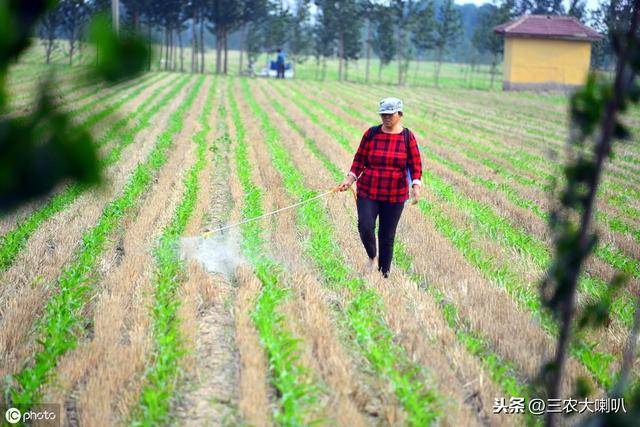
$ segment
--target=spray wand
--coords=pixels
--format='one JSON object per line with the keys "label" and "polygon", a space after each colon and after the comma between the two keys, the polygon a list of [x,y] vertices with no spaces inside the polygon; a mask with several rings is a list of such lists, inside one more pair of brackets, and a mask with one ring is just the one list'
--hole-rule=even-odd
{"label": "spray wand", "polygon": [[[310,198],[282,208],[251,218],[246,219],[242,221],[211,230],[206,231],[201,234],[202,237],[208,237],[214,234],[224,231],[228,229],[237,227],[244,224],[265,218],[299,206],[335,193],[339,191],[339,187],[335,187],[335,188]],[[355,191],[350,187],[352,193],[355,201],[357,202],[357,197]]]}

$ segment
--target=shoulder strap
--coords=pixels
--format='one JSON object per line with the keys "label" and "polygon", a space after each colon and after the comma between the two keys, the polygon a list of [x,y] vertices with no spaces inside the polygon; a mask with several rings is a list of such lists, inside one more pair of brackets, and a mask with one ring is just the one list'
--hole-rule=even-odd
{"label": "shoulder strap", "polygon": [[404,129],[403,127],[403,134],[405,145],[408,153],[409,149],[410,133],[409,129],[405,127]]}
{"label": "shoulder strap", "polygon": [[383,125],[375,125],[377,126],[372,126],[369,130],[367,134],[366,140],[369,142],[369,141],[373,140],[374,136],[379,132],[382,126]]}

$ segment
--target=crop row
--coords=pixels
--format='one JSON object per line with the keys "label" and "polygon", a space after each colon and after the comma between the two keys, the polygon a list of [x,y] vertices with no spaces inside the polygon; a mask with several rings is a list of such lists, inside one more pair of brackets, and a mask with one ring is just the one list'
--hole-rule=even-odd
{"label": "crop row", "polygon": [[[623,271],[633,277],[640,278],[640,262],[626,255],[620,250],[609,245],[596,247],[596,256],[615,268]],[[511,202],[520,207],[529,209],[543,220],[547,220],[548,215],[534,201],[520,197],[516,190],[505,183],[498,185],[492,181],[474,175],[471,179],[489,190],[502,192]],[[507,171],[498,164],[487,159],[468,149],[467,145],[471,145],[468,134],[460,141],[461,145],[460,149],[471,159],[476,160],[489,167],[509,180],[515,180],[529,186],[536,186],[545,190],[549,189],[539,180],[525,180],[518,174]],[[635,236],[637,241],[640,242],[640,230],[633,231],[627,223],[623,230],[619,229],[620,224],[624,224],[619,218],[613,219],[603,212],[597,214],[597,219],[609,222],[610,228],[623,232],[630,232]],[[433,151],[429,149],[430,156],[451,169],[465,175],[469,173],[459,164],[444,158]],[[441,146],[448,146],[447,141],[437,137],[430,140]],[[627,200],[629,191],[622,189],[618,189],[620,196]],[[634,213],[628,208],[626,213],[633,219]],[[518,170],[522,169],[522,164],[515,164]],[[423,130],[422,126],[417,128]],[[614,203],[618,205],[619,201]]]}
{"label": "crop row", "polygon": [[[519,378],[517,366],[512,362],[506,360],[491,348],[490,342],[477,331],[474,331],[466,321],[460,317],[454,304],[446,300],[441,292],[436,287],[427,285],[421,286],[423,290],[429,291],[436,300],[448,325],[455,333],[456,338],[461,342],[470,354],[478,358],[489,373],[492,380],[501,386],[506,395],[528,397],[532,395],[532,387]],[[305,145],[311,152],[325,167],[337,182],[344,178],[344,172],[325,155],[321,151],[313,137],[307,136],[293,119],[287,115],[283,107],[277,100],[272,98],[268,101],[289,125],[294,130],[304,139]],[[424,280],[418,274],[413,273],[412,258],[401,241],[397,241],[394,247],[394,263],[418,284]],[[527,420],[528,424],[535,424],[535,419],[529,416]]]}
{"label": "crop row", "polygon": [[[103,168],[109,167],[117,162],[120,158],[122,151],[135,140],[135,136],[150,125],[152,119],[162,106],[178,93],[186,83],[187,79],[182,79],[179,83],[174,85],[172,80],[166,86],[158,88],[150,95],[132,115],[126,115],[116,122],[103,138],[98,140],[98,146],[102,146],[115,140],[115,144],[100,161]],[[0,272],[10,267],[18,255],[24,248],[29,238],[40,226],[44,222],[57,213],[62,211],[89,188],[81,184],[72,184],[66,189],[55,195],[44,204],[0,238]],[[172,89],[159,100],[157,98],[166,87],[171,85]],[[134,127],[126,129],[127,122],[138,119]]]}
{"label": "crop row", "polygon": [[[439,415],[438,407],[441,396],[424,382],[425,374],[420,367],[411,361],[402,347],[394,342],[392,332],[384,322],[384,306],[380,297],[366,282],[352,272],[346,267],[344,258],[333,236],[331,222],[320,202],[314,202],[300,206],[297,211],[297,224],[309,234],[305,246],[306,253],[317,265],[326,284],[337,289],[347,289],[352,297],[346,308],[346,321],[362,353],[379,375],[391,383],[397,397],[407,414],[409,423],[413,425],[426,425],[435,421]],[[304,177],[295,167],[286,149],[280,144],[278,131],[271,123],[269,117],[254,100],[245,79],[242,83],[243,93],[249,104],[254,115],[260,119],[273,164],[282,177],[284,186],[291,196],[306,199],[316,194],[304,186]]]}
{"label": "crop row", "polygon": [[[479,163],[489,168],[506,180],[516,182],[524,186],[549,191],[550,175],[540,176],[540,168],[532,166],[526,163],[526,158],[531,154],[518,149],[520,156],[524,156],[525,160],[512,154],[513,150],[496,151],[486,145],[487,141],[495,146],[501,147],[501,145],[490,138],[478,138],[474,136],[477,132],[472,130],[466,133],[461,133],[455,129],[465,126],[459,121],[453,122],[449,125],[440,124],[447,118],[439,115],[437,119],[430,122],[429,127],[425,127],[410,116],[406,116],[406,121],[425,134],[430,136],[430,141],[440,146],[449,148],[453,142],[460,153],[464,154],[470,161]],[[612,187],[609,192],[611,200],[611,206],[615,206],[623,212],[629,214],[632,219],[635,209],[622,202],[633,199],[633,190],[615,183],[611,183]],[[596,212],[597,218],[607,223],[612,230],[631,233],[640,243],[640,230],[620,218],[613,218],[604,212]],[[341,106],[347,113],[363,120],[368,120],[367,116],[352,108]],[[521,171],[527,171],[536,178],[531,178],[523,175]],[[502,165],[506,160],[509,168]],[[538,161],[541,156],[534,156]],[[364,100],[363,96],[359,96],[360,100]]]}
{"label": "crop row", "polygon": [[[251,315],[261,341],[267,353],[274,387],[279,391],[280,397],[274,416],[276,422],[286,425],[300,425],[309,421],[304,418],[311,413],[318,397],[319,389],[310,379],[308,369],[300,364],[298,341],[287,328],[285,319],[282,313],[278,311],[278,307],[289,294],[290,290],[282,284],[282,268],[270,258],[265,255],[265,240],[261,226],[256,222],[245,224],[242,228],[242,251],[255,269],[255,273],[263,286]],[[244,191],[244,204],[241,210],[243,218],[256,217],[264,213],[261,190],[252,181],[251,165],[249,161],[247,144],[245,140],[245,130],[231,85],[229,85],[229,101],[231,114],[236,131],[236,148],[235,152],[238,178]]]}
{"label": "crop row", "polygon": [[[438,113],[438,119],[450,117],[456,119],[456,123],[472,124],[487,131],[506,133],[507,136],[511,134],[515,122],[519,133],[525,133],[528,140],[536,140],[546,148],[550,144],[559,148],[563,145],[566,134],[566,116],[564,112],[560,114],[554,111],[547,111],[540,117],[532,117],[530,112],[535,111],[535,104],[528,104],[525,109],[511,103],[505,103],[503,99],[492,102],[490,110],[483,110],[482,115],[478,111],[478,106],[487,104],[487,94],[482,94],[482,98],[473,98],[473,93],[469,94],[462,101],[459,97],[453,98],[448,94],[444,95],[436,91],[429,91],[427,105],[432,106]],[[402,91],[402,96],[411,95],[415,92]],[[563,98],[563,104],[567,104],[567,98]],[[532,148],[536,149],[540,147],[533,144]],[[451,99],[459,101],[452,104]],[[469,100],[469,104],[464,103]]]}
{"label": "crop row", "polygon": [[[618,249],[607,245],[596,248],[596,256],[609,264],[613,267],[619,269],[636,278],[640,277],[640,263],[637,261],[627,256]],[[518,193],[507,185],[496,186],[491,180],[484,179],[480,177],[475,176],[471,178],[473,182],[479,184],[492,191],[508,189],[505,192],[506,196],[517,206],[531,209],[537,215],[545,218],[546,214],[532,202],[528,202],[516,194]],[[342,129],[348,129],[353,137],[357,137],[357,130],[343,119],[321,105],[316,104],[323,112],[329,118],[339,124]],[[447,167],[463,175],[468,175],[463,166],[436,154],[433,150],[429,150],[430,157]],[[339,138],[338,142],[346,148],[349,147],[349,142],[340,132],[332,131],[332,136]],[[537,252],[544,252],[545,250],[540,242],[531,236],[528,236],[535,246]],[[433,141],[440,145],[445,143],[437,138]],[[300,102],[302,97],[298,92],[297,97]],[[309,108],[305,106],[305,112],[309,112]],[[352,109],[344,110],[352,113]],[[428,151],[428,148],[424,147],[422,148]]]}
{"label": "crop row", "polygon": [[[167,422],[170,401],[179,377],[180,367],[179,362],[187,350],[184,346],[179,327],[179,319],[177,315],[181,301],[177,296],[177,291],[183,282],[186,273],[177,251],[180,236],[184,231],[188,221],[194,211],[199,191],[199,176],[206,163],[207,137],[211,128],[209,121],[213,105],[216,86],[215,79],[206,97],[205,105],[199,117],[200,130],[193,136],[193,141],[196,145],[196,162],[187,170],[183,180],[184,184],[184,192],[171,221],[164,229],[153,251],[156,264],[154,276],[155,290],[155,301],[152,311],[154,343],[154,352],[145,374],[145,385],[141,393],[139,407],[133,424],[150,426]],[[199,88],[204,80],[202,75],[195,86]]]}
{"label": "crop row", "polygon": [[[461,108],[458,103],[444,100],[442,106],[434,108],[434,103],[431,99],[426,104],[412,93],[402,93],[417,105],[415,118],[423,114],[427,116],[435,108],[436,118],[430,122],[429,135],[433,128],[437,134],[445,135],[455,142],[461,142],[465,148],[469,139],[473,139],[473,146],[479,148],[478,153],[482,155],[488,150],[498,159],[504,158],[512,162],[518,162],[516,171],[521,175],[523,171],[536,178],[535,182],[545,186],[552,174],[559,174],[561,166],[558,162],[549,162],[545,155],[545,150],[551,149],[551,143],[547,137],[541,141],[536,141],[536,136],[529,135],[518,140],[526,146],[526,150],[512,144],[505,145],[502,141],[510,141],[514,138],[512,129],[499,131],[493,130],[491,126],[495,120],[503,119],[506,114],[488,117],[485,111],[481,121],[474,120],[474,111],[464,110],[459,117],[455,117],[452,113]],[[604,194],[608,194],[607,200],[614,206],[625,207],[622,202],[625,194],[631,191],[628,197],[640,198],[640,192],[636,189],[628,188],[629,180],[633,180],[638,171],[634,168],[628,174],[609,170],[606,175],[616,177],[621,181],[606,180],[600,190]],[[518,130],[527,119],[521,119],[510,123],[518,123]],[[352,88],[352,92],[362,94],[359,89]],[[539,123],[539,128],[544,128],[544,123]]]}
{"label": "crop row", "polygon": [[[526,307],[541,319],[547,331],[553,334],[555,330],[553,323],[540,308],[537,293],[522,285],[517,274],[507,266],[500,266],[497,260],[493,260],[478,247],[470,243],[474,240],[473,233],[478,231],[475,226],[465,231],[456,230],[452,222],[441,212],[436,211],[436,206],[423,200],[420,205],[426,216],[432,220],[440,232],[451,241],[465,256],[470,262],[481,270],[486,277],[495,282],[504,285],[516,302]],[[425,171],[425,184],[430,186],[434,191],[450,196],[455,195],[455,199],[477,207],[475,220],[481,225],[483,230],[488,230],[487,236],[492,237],[490,232],[498,229],[504,233],[504,239],[512,244],[516,243],[523,233],[511,227],[488,207],[480,204],[458,193],[450,186],[445,189],[437,185],[445,183],[440,179],[435,181],[436,176]],[[608,373],[609,367],[613,358],[610,354],[593,351],[589,353],[587,343],[579,342],[574,353],[577,357],[590,371],[601,384],[609,384],[611,379]],[[330,127],[319,124],[317,116],[309,117],[320,126],[329,131]],[[341,144],[347,144],[346,149],[353,150],[347,141],[343,139]],[[435,221],[436,213],[441,214],[442,222]],[[452,196],[448,199],[442,198],[448,203],[452,203]],[[459,203],[458,209],[465,209]],[[334,116],[331,120],[337,120]],[[526,252],[527,247],[523,245]]]}
{"label": "crop row", "polygon": [[[560,143],[553,144],[547,139],[540,141],[528,135],[517,139],[519,144],[513,143],[514,133],[513,129],[498,131],[492,129],[486,124],[492,120],[486,117],[482,123],[477,123],[465,116],[458,118],[446,113],[455,109],[455,105],[444,104],[441,111],[437,111],[437,119],[430,122],[430,127],[438,134],[445,136],[454,141],[458,141],[462,139],[463,143],[472,137],[475,146],[492,155],[496,158],[503,158],[514,164],[519,172],[538,178],[542,178],[541,183],[545,190],[550,178],[561,174],[562,165],[555,161],[550,162],[544,151],[550,151],[557,156],[561,156],[563,152]],[[637,214],[637,210],[630,209],[623,203],[629,198],[640,198],[640,192],[634,188],[628,188],[628,182],[636,176],[638,171],[634,167],[626,172],[611,169],[607,170],[607,177],[600,190],[602,194],[606,194],[606,199],[608,203],[621,209],[623,213],[633,216]],[[427,114],[432,105],[416,109],[418,114],[422,113]]]}
{"label": "crop row", "polygon": [[15,375],[8,393],[14,406],[25,409],[38,400],[41,386],[49,380],[51,370],[57,365],[59,357],[77,345],[78,337],[89,323],[83,309],[86,303],[90,299],[92,286],[96,281],[95,268],[109,241],[109,237],[122,221],[126,214],[132,212],[140,201],[142,196],[151,186],[154,177],[166,162],[168,153],[174,142],[174,136],[183,126],[183,118],[196,97],[200,84],[192,85],[187,96],[177,109],[170,116],[168,127],[158,137],[155,145],[145,162],[138,165],[130,176],[121,194],[106,206],[97,224],[83,234],[81,244],[76,253],[72,262],[64,268],[54,287],[58,292],[48,300],[43,315],[37,322],[35,330],[40,348],[19,374]]}
{"label": "crop row", "polygon": [[[521,184],[547,190],[549,185],[549,174],[541,176],[541,171],[548,169],[548,161],[541,165],[533,166],[529,162],[539,162],[544,158],[543,154],[535,156],[526,151],[512,147],[505,149],[504,145],[494,140],[494,135],[485,135],[481,138],[476,137],[481,132],[487,132],[486,125],[487,120],[485,117],[484,125],[478,125],[474,128],[469,126],[470,120],[464,117],[457,120],[451,117],[450,110],[455,109],[457,105],[452,105],[449,109],[438,113],[436,118],[430,122],[429,127],[423,130],[426,134],[440,138],[447,137],[447,147],[450,142],[458,143],[466,156],[479,161],[500,173],[510,173],[507,178],[515,180]],[[633,194],[626,195],[631,191],[622,184],[617,182],[607,182],[601,190],[610,195],[612,206],[629,210],[620,202]],[[509,160],[517,172],[511,173],[500,166],[503,158]],[[364,99],[365,95],[355,88],[349,86],[349,96]],[[431,107],[417,107],[415,117],[421,114],[428,115]],[[534,151],[539,149],[540,144],[533,144]],[[416,105],[421,105],[422,100],[414,99]],[[523,175],[523,171],[534,177],[533,179]],[[407,116],[408,122],[412,121],[411,116]],[[501,138],[512,138],[509,134]],[[490,159],[499,159],[498,163]],[[493,157],[487,155],[492,153]],[[466,128],[466,132],[461,131]]]}

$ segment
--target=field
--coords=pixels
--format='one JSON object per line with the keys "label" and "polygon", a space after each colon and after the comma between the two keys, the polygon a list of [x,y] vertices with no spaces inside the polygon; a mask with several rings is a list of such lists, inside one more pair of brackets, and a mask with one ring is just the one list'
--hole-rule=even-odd
{"label": "field", "polygon": [[[556,94],[510,93],[452,88],[418,88],[302,80],[285,81],[154,72],[111,88],[82,87],[74,78],[77,68],[64,68],[56,85],[63,106],[90,129],[98,142],[107,181],[98,189],[62,184],[50,198],[33,202],[0,219],[0,370],[3,390],[13,403],[58,403],[69,425],[306,425],[315,421],[322,425],[538,425],[542,421],[531,414],[493,414],[494,399],[540,396],[534,381],[541,363],[553,355],[557,325],[541,307],[537,286],[550,258],[551,238],[547,226],[550,180],[560,174],[567,132],[566,97]],[[194,258],[182,259],[184,238],[283,207],[333,188],[343,179],[364,130],[377,123],[376,102],[383,96],[399,96],[406,104],[404,122],[418,137],[424,164],[424,199],[416,206],[406,206],[398,231],[392,275],[388,280],[364,272],[366,256],[358,238],[355,207],[350,193],[340,193],[224,233],[226,242],[237,242],[242,256],[234,260],[232,276],[210,273]],[[631,278],[606,331],[585,334],[573,344],[562,396],[574,396],[571,386],[580,375],[590,379],[599,397],[614,383],[640,291],[640,110],[631,110],[624,119],[634,131],[633,143],[618,147],[599,191],[597,218],[600,243],[580,284],[580,305],[603,293],[616,270],[626,271]],[[15,66],[8,82],[14,111],[29,110],[30,97],[44,67],[29,63]]]}
{"label": "field", "polygon": [[[465,88],[489,90],[491,81],[490,66],[486,64],[477,64],[472,71],[470,64],[450,63],[444,62],[442,66],[438,86],[448,88]],[[407,84],[425,86],[434,86],[434,62],[423,60],[412,60],[408,67]],[[369,83],[397,84],[398,63],[394,60],[379,70],[379,60],[371,57]],[[323,64],[317,64],[315,57],[311,56],[299,63],[294,64],[296,76],[302,79],[320,79]],[[366,60],[363,58],[349,63],[347,77],[348,81],[364,83],[366,74]],[[41,66],[45,60],[43,47],[36,44],[21,58],[21,62]],[[68,65],[67,42],[63,40],[57,41],[59,48],[54,51],[51,57],[51,65],[60,67]],[[228,54],[228,73],[236,75],[240,68],[240,51],[230,50]],[[339,64],[336,59],[327,59],[325,80],[332,81],[338,80],[338,70]],[[164,56],[159,56],[163,51],[161,45],[153,45],[155,56],[151,66],[152,71],[164,71]],[[215,72],[216,49],[205,49],[205,67],[207,72]],[[269,60],[275,60],[275,53],[269,54],[264,53],[259,55],[254,66],[256,72],[268,66]],[[90,59],[91,48],[84,47],[81,55],[74,56],[74,64],[87,63]],[[185,47],[182,54],[184,71],[190,71],[191,51],[190,47]],[[493,90],[500,90],[502,79],[501,65],[497,66]],[[180,70],[180,54],[178,49],[175,72]],[[245,52],[242,69],[247,69],[247,57]]]}

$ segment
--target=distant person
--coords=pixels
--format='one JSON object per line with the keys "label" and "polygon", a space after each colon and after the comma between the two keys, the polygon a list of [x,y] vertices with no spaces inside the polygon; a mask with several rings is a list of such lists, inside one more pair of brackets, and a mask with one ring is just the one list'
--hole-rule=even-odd
{"label": "distant person", "polygon": [[421,157],[414,134],[409,129],[402,127],[403,103],[399,98],[385,98],[380,101],[378,110],[383,124],[370,128],[364,133],[347,177],[338,187],[340,191],[345,191],[357,180],[357,205],[359,233],[369,259],[369,268],[373,271],[376,261],[376,250],[375,227],[376,221],[379,216],[378,242],[379,254],[377,261],[377,268],[385,278],[388,277],[393,253],[393,247],[397,225],[405,204],[409,197],[409,185],[413,189],[414,204],[420,197],[422,168]]}
{"label": "distant person", "polygon": [[277,51],[276,68],[277,66],[277,78],[281,78],[284,79],[285,69],[285,55],[282,49],[278,48]]}

